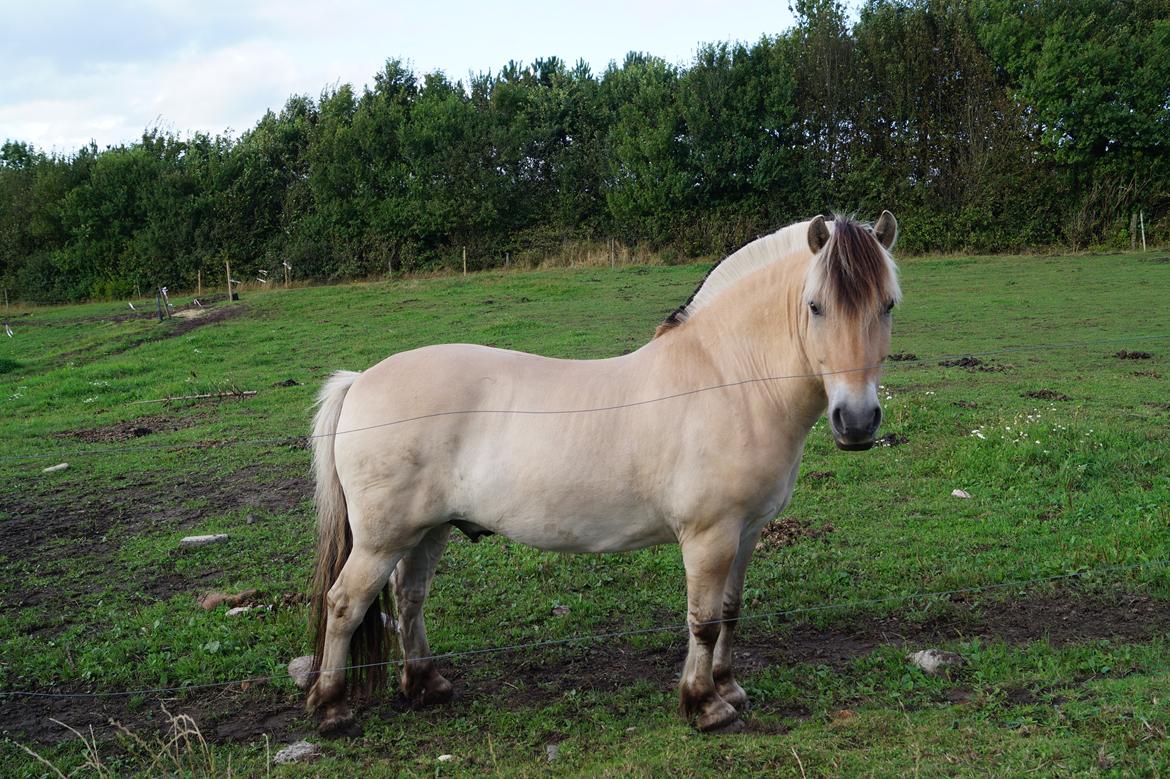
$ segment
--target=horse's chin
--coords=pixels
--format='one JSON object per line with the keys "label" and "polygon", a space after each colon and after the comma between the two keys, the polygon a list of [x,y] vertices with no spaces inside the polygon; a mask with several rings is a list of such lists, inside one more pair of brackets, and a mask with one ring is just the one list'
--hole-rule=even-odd
{"label": "horse's chin", "polygon": [[871,449],[876,442],[872,439],[861,442],[846,442],[834,437],[833,440],[839,450],[846,451],[865,451]]}

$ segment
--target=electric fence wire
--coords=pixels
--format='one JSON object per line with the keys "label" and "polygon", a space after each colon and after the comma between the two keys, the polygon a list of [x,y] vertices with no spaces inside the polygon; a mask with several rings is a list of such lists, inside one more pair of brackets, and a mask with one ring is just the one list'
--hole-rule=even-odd
{"label": "electric fence wire", "polygon": [[[320,437],[332,437],[443,417],[474,414],[545,416],[610,412],[674,400],[709,392],[774,381],[814,378],[876,369],[879,364],[833,371],[803,373],[742,379],[641,400],[603,406],[569,409],[475,409],[439,411],[318,435],[288,436],[277,438],[238,438],[111,447],[96,449],[61,449],[40,453],[30,452],[0,455],[0,462],[24,462],[149,451],[198,449],[233,446],[298,446]],[[1087,346],[1159,340],[1170,340],[1170,333],[1060,343],[1027,345],[922,358],[915,356],[893,361],[891,368],[961,359],[965,357],[987,357],[1028,351],[1083,348]]]}

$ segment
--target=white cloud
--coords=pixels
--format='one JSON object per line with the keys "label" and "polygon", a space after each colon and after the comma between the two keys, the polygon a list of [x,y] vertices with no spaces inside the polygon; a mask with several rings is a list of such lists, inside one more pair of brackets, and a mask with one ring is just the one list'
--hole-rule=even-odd
{"label": "white cloud", "polygon": [[366,84],[388,58],[401,58],[420,74],[442,69],[453,79],[466,79],[470,73],[498,70],[511,59],[527,62],[554,54],[571,64],[582,57],[598,72],[630,50],[646,51],[677,63],[688,63],[700,42],[734,39],[752,41],[790,26],[791,16],[773,0],[727,4],[700,0],[629,2],[598,0],[591,4],[536,4],[504,11],[500,5],[462,0],[444,3],[352,2],[333,4],[300,0],[259,0],[255,2],[139,0],[94,3],[70,1],[22,3],[5,10],[0,39],[0,137],[25,140],[45,149],[69,153],[95,139],[99,147],[135,141],[146,128],[159,127],[181,133],[239,131],[251,128],[267,109],[278,110],[292,94],[316,95],[335,83]]}

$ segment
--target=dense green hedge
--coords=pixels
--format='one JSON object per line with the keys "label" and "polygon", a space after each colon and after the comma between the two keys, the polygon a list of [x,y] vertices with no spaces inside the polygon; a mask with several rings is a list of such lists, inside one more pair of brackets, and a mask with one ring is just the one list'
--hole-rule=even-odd
{"label": "dense green hedge", "polygon": [[474,268],[555,253],[570,242],[616,240],[678,257],[721,253],[782,224],[833,208],[869,216],[891,207],[903,222],[902,251],[995,251],[1129,244],[1139,211],[1153,240],[1167,240],[1170,222],[1170,0],[869,0],[852,26],[839,2],[797,0],[795,28],[749,45],[705,45],[686,69],[637,52],[598,75],[551,57],[454,84],[440,73],[419,78],[393,59],[360,94],[346,84],[313,98],[292,96],[279,113],[269,112],[238,139],[148,132],[135,144],[55,156],[11,140],[0,149],[0,282],[18,297],[43,301],[124,295],[162,285],[193,287],[199,270],[218,280],[227,257],[243,278],[290,261],[298,278],[333,278],[456,265],[465,245]]}

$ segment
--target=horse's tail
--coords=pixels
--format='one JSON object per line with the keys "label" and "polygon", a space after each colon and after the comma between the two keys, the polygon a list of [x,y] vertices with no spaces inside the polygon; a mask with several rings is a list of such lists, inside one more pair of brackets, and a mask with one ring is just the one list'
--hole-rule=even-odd
{"label": "horse's tail", "polygon": [[[348,390],[360,374],[349,371],[336,371],[326,382],[316,399],[318,407],[312,426],[312,443],[318,533],[317,554],[311,594],[312,613],[311,621],[314,638],[314,671],[319,671],[324,651],[328,613],[327,596],[353,549],[345,496],[335,466],[335,442],[340,415]],[[389,608],[390,594],[388,584],[381,599],[376,598],[350,641],[350,661],[352,666],[361,666],[347,674],[351,687],[356,686],[367,694],[385,685],[388,644],[387,628],[383,621],[381,600]]]}

